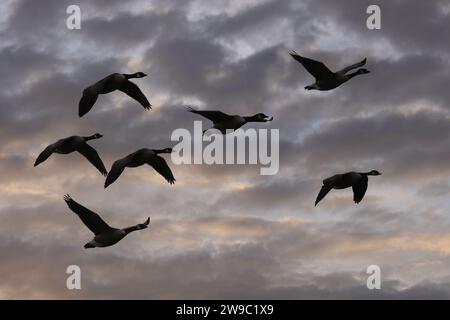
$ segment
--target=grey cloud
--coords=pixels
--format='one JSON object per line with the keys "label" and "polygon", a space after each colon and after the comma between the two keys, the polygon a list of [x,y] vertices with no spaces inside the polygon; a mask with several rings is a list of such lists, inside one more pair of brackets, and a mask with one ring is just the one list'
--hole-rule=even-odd
{"label": "grey cloud", "polygon": [[[81,31],[68,31],[65,27],[66,1],[16,1],[0,33],[5,40],[0,53],[0,68],[9,76],[0,78],[0,186],[1,274],[7,275],[0,286],[1,298],[243,298],[332,299],[339,298],[388,299],[448,298],[448,204],[446,200],[448,166],[448,43],[443,30],[448,30],[448,18],[437,8],[441,1],[381,1],[383,30],[371,32],[365,28],[367,1],[282,1],[268,1],[236,6],[223,14],[223,3],[209,2],[201,16],[192,17],[203,2],[191,1],[182,6],[173,1],[154,1],[150,10],[139,10],[143,2],[80,1],[85,17]],[[55,156],[35,169],[31,164],[43,146],[67,135],[101,133],[105,137],[93,143],[109,169],[113,161],[142,147],[158,148],[170,145],[170,133],[177,128],[191,128],[196,116],[185,111],[185,105],[195,102],[202,108],[212,108],[243,115],[262,111],[275,117],[273,122],[248,127],[280,129],[280,171],[277,176],[262,177],[255,166],[172,166],[178,184],[170,186],[150,168],[128,169],[116,184],[104,191],[103,179],[81,155]],[[148,231],[134,234],[111,249],[89,251],[81,248],[91,235],[65,205],[61,197],[66,192],[116,226],[131,225],[150,215],[153,223]],[[138,68],[150,77],[135,80],[155,107],[148,112],[119,92],[101,96],[93,110],[80,120],[77,115],[78,101],[85,86],[113,72],[134,72]],[[302,89],[314,79],[287,54],[293,48],[336,69],[366,56],[371,74],[349,82],[332,92],[307,93]],[[385,175],[371,181],[368,192],[362,204],[353,206],[350,189],[330,194],[322,205],[313,209],[313,201],[324,177],[339,171],[380,169]],[[386,278],[381,292],[366,290],[364,268],[375,260],[381,264]],[[65,268],[70,264],[79,264],[84,272],[83,292],[76,293],[65,290]],[[382,55],[390,45],[398,56]],[[413,265],[407,271],[405,261]]]}
{"label": "grey cloud", "polygon": [[[353,159],[364,160],[374,166],[382,166],[385,172],[391,176],[404,176],[411,172],[407,169],[414,163],[414,175],[416,179],[419,173],[429,175],[439,166],[440,170],[445,170],[445,165],[447,158],[446,148],[441,148],[448,143],[447,134],[448,119],[440,113],[419,112],[408,115],[404,115],[400,113],[385,113],[372,117],[338,121],[323,131],[313,134],[306,138],[303,144],[303,150],[316,150],[304,156],[305,163],[311,167],[320,168],[322,163],[326,167],[329,163],[325,160],[332,156],[335,166],[352,166]],[[410,166],[404,166],[406,159]],[[401,161],[388,161],[390,159]]]}

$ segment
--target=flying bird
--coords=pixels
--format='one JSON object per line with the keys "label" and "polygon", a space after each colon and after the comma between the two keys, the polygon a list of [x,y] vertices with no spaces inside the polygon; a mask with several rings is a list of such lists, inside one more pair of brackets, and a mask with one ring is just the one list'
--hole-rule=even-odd
{"label": "flying bird", "polygon": [[94,148],[87,144],[88,141],[100,138],[104,136],[96,132],[96,134],[89,136],[85,137],[81,136],[73,136],[61,139],[52,144],[51,144],[44,149],[37,158],[34,164],[35,167],[50,157],[53,153],[62,154],[68,154],[77,151],[81,154],[92,164],[99,170],[101,174],[105,176],[107,175],[107,171],[102,161],[97,152]]}
{"label": "flying bird", "polygon": [[372,171],[364,173],[356,172],[350,172],[343,174],[337,174],[324,180],[323,181],[323,185],[317,197],[315,202],[315,206],[324,198],[331,189],[343,189],[347,188],[352,187],[354,196],[353,197],[355,203],[359,203],[363,198],[366,192],[368,185],[368,176],[377,176],[382,174],[376,170],[372,170]]}
{"label": "flying bird", "polygon": [[[309,73],[315,77],[316,82],[313,84],[305,87],[305,90],[320,90],[324,91],[333,89],[341,85],[354,77],[358,75],[367,74],[371,72],[367,69],[359,67],[366,65],[367,58],[365,58],[360,62],[356,63],[336,72],[332,72],[324,63],[301,56],[294,51],[293,50],[290,54],[296,61],[300,62],[303,66]],[[352,73],[347,73],[351,70],[355,69],[360,68],[356,71]]]}
{"label": "flying bird", "polygon": [[164,159],[157,154],[168,153],[172,153],[172,148],[158,149],[151,149],[143,148],[125,157],[114,162],[108,175],[107,176],[104,187],[107,188],[111,184],[118,179],[126,167],[132,168],[147,164],[151,166],[171,184],[175,184],[175,179],[171,170]]}
{"label": "flying bird", "polygon": [[142,78],[148,75],[142,72],[137,72],[132,74],[126,74],[114,73],[106,77],[85,89],[79,103],[79,117],[83,116],[90,111],[100,94],[106,94],[116,90],[119,90],[123,92],[140,103],[145,109],[151,109],[151,105],[145,96],[141,91],[138,86],[129,80],[133,78]]}
{"label": "flying bird", "polygon": [[226,130],[236,130],[244,125],[249,122],[265,122],[272,121],[274,117],[270,117],[262,113],[258,113],[252,116],[229,115],[219,111],[196,110],[191,107],[188,107],[188,111],[193,113],[198,114],[212,121],[213,125],[210,129],[204,130],[203,133],[211,129],[215,129],[219,130],[222,134],[226,134]]}
{"label": "flying bird", "polygon": [[96,213],[79,204],[68,195],[64,195],[64,199],[68,206],[74,213],[78,215],[87,228],[93,232],[95,236],[92,240],[84,245],[84,248],[106,247],[114,245],[125,237],[129,233],[147,228],[150,222],[150,217],[143,223],[121,229],[111,227]]}

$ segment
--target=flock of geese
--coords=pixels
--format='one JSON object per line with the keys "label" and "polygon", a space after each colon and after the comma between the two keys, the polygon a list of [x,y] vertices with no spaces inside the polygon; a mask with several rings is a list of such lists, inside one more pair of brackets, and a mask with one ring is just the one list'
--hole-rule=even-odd
{"label": "flock of geese", "polygon": [[[39,155],[34,163],[34,167],[47,160],[53,153],[60,154],[69,154],[77,151],[82,155],[106,178],[104,185],[105,189],[120,177],[125,168],[133,168],[148,164],[162,176],[170,184],[174,184],[176,180],[170,168],[164,158],[159,154],[172,153],[171,147],[160,149],[140,149],[114,162],[109,172],[95,149],[87,143],[90,141],[102,138],[102,134],[96,133],[90,136],[73,136],[61,139],[47,146]],[[138,102],[145,109],[151,109],[151,105],[137,85],[129,80],[135,78],[142,78],[148,75],[142,72],[138,72],[131,74],[114,73],[100,80],[83,90],[82,96],[79,102],[79,117],[83,117],[92,109],[100,94],[105,94],[118,90],[126,94]],[[120,229],[111,227],[96,213],[79,204],[68,195],[64,195],[64,200],[68,206],[94,234],[94,238],[83,247],[86,248],[105,247],[113,245],[122,239],[128,234],[134,231],[146,229],[151,221],[149,217],[144,223]],[[332,72],[324,63],[301,56],[294,51],[289,54],[304,67],[315,79],[315,83],[304,88],[308,90],[331,90],[341,85],[356,76],[369,73],[368,69],[360,68],[366,64],[367,59],[344,68],[336,72]],[[325,179],[315,202],[315,206],[333,189],[339,189],[352,188],[354,202],[359,203],[365,195],[368,185],[368,176],[376,176],[382,174],[375,170],[367,172],[350,172],[342,174],[337,174]],[[229,115],[221,111],[197,110],[189,107],[188,111],[202,116],[213,122],[211,129],[219,130],[222,134],[226,134],[227,130],[235,130],[250,122],[271,122],[273,118],[261,113],[251,116]],[[357,68],[353,73],[348,72]]]}

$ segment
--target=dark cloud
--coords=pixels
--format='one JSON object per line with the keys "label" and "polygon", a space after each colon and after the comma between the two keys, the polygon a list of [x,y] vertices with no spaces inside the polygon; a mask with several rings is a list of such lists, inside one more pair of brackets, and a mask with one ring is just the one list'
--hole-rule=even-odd
{"label": "dark cloud", "polygon": [[[70,31],[65,28],[67,1],[21,1],[8,5],[1,23],[0,66],[4,76],[0,79],[0,217],[1,298],[146,298],[377,299],[406,299],[449,298],[448,206],[449,120],[449,49],[445,31],[450,29],[448,15],[443,9],[445,1],[378,1],[382,11],[382,30],[372,32],[365,27],[367,1],[256,1],[250,2],[186,1],[182,7],[177,1],[79,1],[82,12],[82,29]],[[107,168],[117,159],[143,147],[160,148],[176,144],[169,139],[175,128],[190,128],[199,117],[186,111],[186,104],[206,109],[219,109],[232,114],[251,115],[260,111],[275,117],[273,122],[246,127],[280,129],[280,172],[275,176],[259,176],[259,166],[195,165],[175,166],[166,155],[178,182],[170,187],[151,167],[128,168],[117,182],[104,191],[104,179],[80,154],[55,155],[34,169],[33,160],[46,145],[66,136],[102,133],[105,137],[90,144],[98,150]],[[133,225],[150,216],[153,222],[148,230],[131,235],[114,247],[101,250],[84,250],[83,245],[93,236],[68,209],[61,197],[66,193],[101,215],[114,227]],[[92,111],[80,120],[76,112],[83,88],[111,73],[145,71],[150,77],[134,80],[155,107],[149,112],[119,91],[100,97]],[[334,70],[366,57],[372,73],[352,80],[332,92],[305,92],[303,88],[314,80],[288,53],[291,49],[324,62]],[[334,191],[315,209],[312,204],[324,178],[341,171],[379,169],[384,175],[370,179],[368,192],[363,202],[354,206],[350,190]],[[75,292],[65,289],[66,266],[78,263],[83,273],[82,291]],[[383,277],[381,292],[366,289],[366,267],[371,264],[381,265]]]}
{"label": "dark cloud", "polygon": [[[371,168],[377,167],[391,177],[406,176],[407,180],[412,173],[416,179],[422,177],[429,179],[433,177],[433,171],[437,176],[445,172],[449,154],[445,146],[449,143],[448,134],[448,119],[441,112],[419,111],[408,114],[386,112],[370,117],[347,119],[335,122],[325,129],[307,137],[303,144],[303,150],[315,151],[307,154],[304,158],[305,162],[312,170],[321,168],[323,162],[324,167],[334,166],[335,168],[352,166],[359,170],[368,171],[372,169],[365,169],[358,163],[364,163]],[[333,164],[326,160],[333,157]]]}

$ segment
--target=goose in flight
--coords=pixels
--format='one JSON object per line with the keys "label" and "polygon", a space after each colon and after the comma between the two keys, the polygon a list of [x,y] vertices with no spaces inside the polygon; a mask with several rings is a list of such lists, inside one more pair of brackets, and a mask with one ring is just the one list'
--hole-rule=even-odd
{"label": "goose in flight", "polygon": [[81,136],[73,136],[61,139],[52,144],[51,144],[44,149],[37,158],[34,164],[35,167],[50,157],[53,153],[62,154],[68,154],[77,151],[81,154],[92,164],[99,170],[101,174],[105,176],[107,175],[107,171],[102,161],[97,152],[94,148],[87,144],[88,141],[101,138],[103,135],[97,133],[93,135],[85,137]]}
{"label": "goose in flight", "polygon": [[141,78],[147,76],[144,72],[137,72],[132,74],[126,74],[114,73],[106,77],[85,89],[79,103],[79,117],[83,116],[90,111],[100,94],[106,94],[116,90],[119,90],[123,92],[140,103],[145,109],[151,109],[151,105],[145,96],[138,87],[139,86],[128,80],[132,78]]}
{"label": "goose in flight", "polygon": [[[231,130],[235,130],[241,127],[245,124],[249,122],[265,122],[272,121],[274,117],[269,117],[263,113],[259,113],[252,116],[229,115],[224,113],[220,111],[215,111],[197,110],[190,107],[189,106],[188,111],[193,113],[198,114],[212,121],[213,125],[210,129],[215,129],[219,130],[222,134],[226,134],[227,129]],[[202,131],[204,133],[209,129]]]}
{"label": "goose in flight", "polygon": [[366,192],[368,185],[368,176],[377,176],[382,174],[376,170],[372,170],[372,171],[364,173],[356,172],[350,172],[343,174],[337,174],[324,180],[323,181],[323,185],[317,197],[315,202],[315,206],[324,198],[331,189],[343,189],[347,188],[352,187],[354,196],[353,197],[355,203],[359,203],[363,198]]}
{"label": "goose in flight", "polygon": [[[321,62],[304,57],[301,56],[294,51],[293,50],[290,54],[296,61],[300,62],[303,66],[309,73],[315,77],[316,82],[313,84],[305,87],[305,90],[322,90],[322,91],[334,89],[354,77],[358,75],[370,73],[370,71],[361,67],[365,65],[367,58],[364,58],[362,61],[349,66],[337,72],[333,72],[329,69]],[[361,68],[356,71],[352,73],[347,73],[352,70],[357,68]]]}
{"label": "goose in flight", "polygon": [[76,214],[77,214],[82,221],[95,235],[92,240],[84,245],[84,248],[106,247],[114,245],[125,237],[129,233],[147,228],[150,222],[150,217],[143,223],[121,229],[111,227],[96,213],[79,204],[68,195],[64,195],[64,199],[69,208]]}
{"label": "goose in flight", "polygon": [[171,170],[164,159],[157,154],[168,153],[172,153],[172,148],[158,149],[149,149],[143,148],[125,157],[114,162],[108,175],[107,176],[104,187],[107,188],[111,184],[118,179],[126,167],[132,168],[147,164],[151,166],[171,184],[175,184],[175,179]]}

